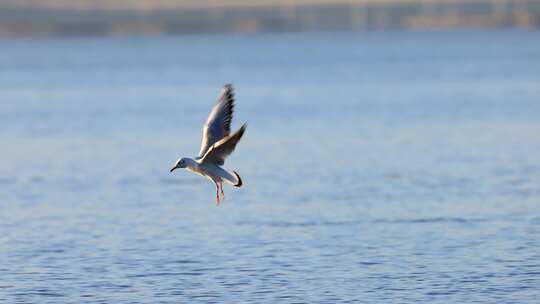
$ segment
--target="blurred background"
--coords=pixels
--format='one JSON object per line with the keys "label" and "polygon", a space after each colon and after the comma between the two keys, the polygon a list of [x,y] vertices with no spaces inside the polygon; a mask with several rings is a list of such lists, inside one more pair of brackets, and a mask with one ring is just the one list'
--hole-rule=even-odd
{"label": "blurred background", "polygon": [[[342,1],[308,0],[215,1],[131,0],[1,0],[0,5],[0,283],[0,303],[426,303],[537,303],[540,293],[540,9],[540,0],[364,0]],[[168,170],[177,158],[197,154],[206,117],[225,82],[234,84],[237,99],[232,129],[248,121],[246,134],[224,167],[240,172],[245,186],[239,189],[225,188],[226,198],[218,208],[214,204],[214,184],[188,172]]]}
{"label": "blurred background", "polygon": [[317,31],[350,31],[367,30],[457,28],[535,28],[540,26],[540,2],[536,0],[353,0],[346,1],[318,0],[232,0],[228,1],[160,0],[153,1],[143,0],[119,0],[115,1],[99,0],[2,0],[0,6],[0,35],[15,36],[23,35],[40,36],[116,35],[143,34],[149,35],[210,32],[217,33],[243,33]]}

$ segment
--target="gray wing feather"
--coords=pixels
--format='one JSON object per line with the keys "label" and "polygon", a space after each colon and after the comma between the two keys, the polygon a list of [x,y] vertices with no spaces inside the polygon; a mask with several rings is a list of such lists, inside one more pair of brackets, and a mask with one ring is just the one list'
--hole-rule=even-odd
{"label": "gray wing feather", "polygon": [[242,137],[244,133],[246,128],[246,123],[241,128],[232,135],[224,138],[220,140],[211,146],[206,153],[202,158],[202,162],[209,162],[214,163],[218,165],[223,165],[226,157],[230,155],[234,150],[237,144]]}
{"label": "gray wing feather", "polygon": [[232,85],[226,84],[223,88],[217,102],[216,103],[210,113],[203,127],[203,135],[199,155],[199,157],[203,157],[212,146],[217,142],[230,135],[230,127],[233,115],[234,107],[234,93]]}

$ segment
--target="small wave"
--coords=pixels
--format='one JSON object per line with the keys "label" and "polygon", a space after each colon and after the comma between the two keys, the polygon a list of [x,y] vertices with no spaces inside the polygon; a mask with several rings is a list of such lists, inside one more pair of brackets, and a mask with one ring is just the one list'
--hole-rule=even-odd
{"label": "small wave", "polygon": [[12,177],[0,177],[0,185],[4,185],[15,184],[17,181],[17,179]]}
{"label": "small wave", "polygon": [[470,219],[455,217],[434,217],[432,218],[423,218],[393,219],[382,219],[374,220],[374,222],[379,223],[465,223],[480,222],[487,221],[484,219]]}
{"label": "small wave", "polygon": [[65,297],[66,295],[55,292],[50,291],[45,289],[38,289],[38,290],[21,293],[16,293],[15,296],[38,296],[57,297]]}
{"label": "small wave", "polygon": [[366,266],[373,266],[383,264],[379,262],[371,262],[365,261],[367,262],[358,262],[359,265]]}
{"label": "small wave", "polygon": [[32,184],[40,184],[45,182],[47,180],[42,176],[33,176],[29,178],[28,182]]}
{"label": "small wave", "polygon": [[238,225],[252,225],[259,226],[264,225],[262,226],[279,227],[299,227],[320,226],[335,226],[354,225],[362,223],[362,221],[317,221],[295,222],[278,221],[272,222],[260,222],[243,221],[235,223]]}
{"label": "small wave", "polygon": [[172,276],[198,276],[204,274],[203,272],[157,272],[159,273],[154,273],[138,274],[129,276],[127,277],[134,278],[155,277]]}
{"label": "small wave", "polygon": [[248,225],[278,227],[298,227],[321,226],[341,226],[358,225],[368,223],[384,223],[389,224],[414,223],[461,223],[459,224],[487,221],[484,219],[471,219],[455,217],[434,217],[432,218],[428,218],[386,219],[360,220],[329,221],[311,221],[299,222],[277,221],[266,222],[252,221],[243,221],[235,223],[238,225]]}
{"label": "small wave", "polygon": [[186,259],[182,260],[175,260],[174,263],[179,264],[198,264],[201,262],[194,260],[189,260]]}
{"label": "small wave", "polygon": [[530,224],[536,225],[540,225],[540,217],[536,217],[529,220]]}

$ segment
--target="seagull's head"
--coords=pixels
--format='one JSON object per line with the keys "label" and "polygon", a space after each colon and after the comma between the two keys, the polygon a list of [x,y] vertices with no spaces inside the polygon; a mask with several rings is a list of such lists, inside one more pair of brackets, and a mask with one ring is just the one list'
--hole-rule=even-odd
{"label": "seagull's head", "polygon": [[181,158],[177,160],[174,165],[170,170],[170,172],[173,172],[175,169],[180,168],[186,168],[187,164],[186,158]]}

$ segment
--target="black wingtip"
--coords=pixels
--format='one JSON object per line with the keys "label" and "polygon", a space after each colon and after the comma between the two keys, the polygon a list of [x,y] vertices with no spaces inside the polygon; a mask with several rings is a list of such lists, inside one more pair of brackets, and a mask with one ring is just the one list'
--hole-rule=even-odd
{"label": "black wingtip", "polygon": [[232,84],[225,84],[223,87],[220,97],[217,102],[217,103],[224,102],[226,103],[225,108],[225,114],[226,114],[225,118],[223,122],[223,127],[226,135],[230,134],[230,125],[233,118],[234,108],[234,98],[235,100],[234,91]]}
{"label": "black wingtip", "polygon": [[242,186],[243,184],[243,182],[241,178],[237,172],[235,171],[232,172],[236,175],[237,180],[238,178],[238,183],[234,185],[233,186],[238,188]]}
{"label": "black wingtip", "polygon": [[225,84],[222,89],[225,94],[227,99],[234,100],[234,88],[232,84]]}

